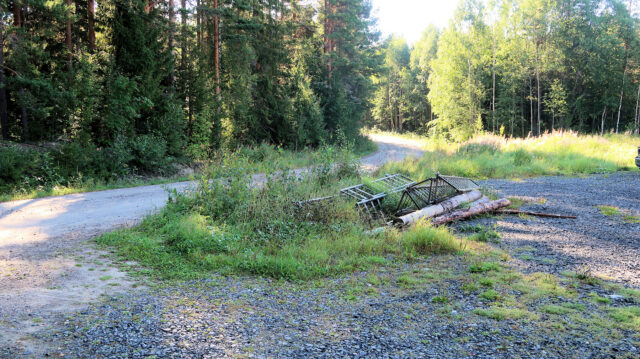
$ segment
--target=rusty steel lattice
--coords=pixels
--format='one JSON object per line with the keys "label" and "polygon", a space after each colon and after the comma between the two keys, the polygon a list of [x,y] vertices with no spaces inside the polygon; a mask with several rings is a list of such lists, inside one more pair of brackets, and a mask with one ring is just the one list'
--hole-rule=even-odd
{"label": "rusty steel lattice", "polygon": [[397,213],[401,214],[410,212],[441,202],[458,194],[480,188],[477,183],[467,178],[451,176],[441,176],[438,172],[436,176],[406,187],[398,204]]}

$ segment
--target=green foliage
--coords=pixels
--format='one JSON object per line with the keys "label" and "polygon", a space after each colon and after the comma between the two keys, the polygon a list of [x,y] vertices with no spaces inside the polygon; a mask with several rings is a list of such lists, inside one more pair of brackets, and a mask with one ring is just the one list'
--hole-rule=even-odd
{"label": "green foliage", "polygon": [[[6,90],[7,120],[0,123],[3,140],[19,142],[56,142],[57,148],[45,162],[60,167],[61,177],[46,181],[64,183],[79,177],[100,181],[111,181],[127,174],[167,174],[173,167],[172,162],[190,160],[208,161],[224,152],[260,145],[261,150],[274,147],[307,153],[325,143],[340,145],[341,137],[348,137],[357,147],[371,145],[358,134],[369,105],[370,78],[377,66],[369,3],[363,0],[345,0],[340,3],[341,11],[333,15],[338,26],[327,28],[341,45],[326,53],[321,40],[323,9],[316,9],[313,4],[288,1],[256,2],[221,2],[216,10],[211,0],[203,0],[200,7],[190,7],[171,19],[167,18],[167,5],[139,0],[114,0],[101,3],[95,10],[95,44],[91,43],[87,3],[75,3],[70,9],[62,2],[37,1],[15,5],[23,21],[5,12],[5,22],[14,24],[11,43],[5,42],[3,86]],[[10,187],[22,187],[22,175],[33,177],[26,168],[3,158],[8,173],[2,181],[13,181]],[[222,33],[215,34],[213,17],[225,24]],[[67,22],[71,29],[71,50],[65,46]],[[347,176],[354,168],[348,164],[339,175]],[[220,43],[211,45],[216,35]],[[215,54],[213,48],[219,48],[222,54]]]}
{"label": "green foliage", "polygon": [[464,141],[484,131],[514,137],[538,136],[547,131],[571,129],[584,132],[634,131],[640,122],[636,113],[638,70],[640,46],[637,15],[630,14],[624,2],[581,0],[571,1],[525,0],[484,2],[476,0],[465,0],[460,2],[452,20],[440,33],[429,27],[412,49],[410,67],[405,64],[406,45],[398,38],[391,37],[381,44],[380,52],[386,62],[374,80],[377,87],[374,98],[370,126],[393,131],[409,130],[457,141]]}
{"label": "green foliage", "polygon": [[47,187],[55,185],[62,179],[54,165],[50,153],[26,149],[22,149],[16,146],[0,148],[0,189],[5,190],[10,190],[18,183],[25,187]]}
{"label": "green foliage", "polygon": [[445,304],[449,302],[449,299],[445,296],[436,296],[432,298],[432,303]]}
{"label": "green foliage", "polygon": [[162,138],[154,135],[141,135],[131,141],[130,145],[132,158],[131,165],[147,173],[166,173],[169,169],[170,158],[167,157],[167,144]]}
{"label": "green foliage", "polygon": [[523,149],[518,149],[518,150],[514,152],[513,158],[513,162],[514,166],[522,167],[525,166],[529,165],[533,162],[534,158],[533,157],[530,153]]}

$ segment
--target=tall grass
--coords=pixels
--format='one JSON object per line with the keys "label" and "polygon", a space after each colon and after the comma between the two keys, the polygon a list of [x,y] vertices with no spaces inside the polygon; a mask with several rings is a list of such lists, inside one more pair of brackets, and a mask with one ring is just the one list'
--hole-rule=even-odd
{"label": "tall grass", "polygon": [[426,178],[432,176],[438,171],[444,174],[463,176],[477,179],[498,178],[518,178],[545,175],[574,175],[600,173],[610,173],[622,170],[638,171],[633,162],[640,140],[632,136],[609,134],[604,136],[582,135],[571,132],[557,132],[536,138],[518,139],[507,139],[498,136],[484,135],[463,143],[455,144],[438,141],[425,141],[426,154],[419,161],[411,160],[386,165],[380,171],[388,173],[401,172],[417,178]]}
{"label": "tall grass", "polygon": [[186,279],[207,276],[212,272],[251,274],[291,280],[301,280],[336,275],[385,263],[390,256],[400,260],[408,260],[426,255],[461,252],[465,247],[449,230],[420,225],[403,233],[393,230],[375,235],[367,234],[369,229],[352,203],[338,197],[332,200],[301,207],[292,204],[296,201],[334,194],[341,188],[358,183],[360,179],[355,160],[347,152],[326,150],[325,155],[320,155],[311,175],[301,178],[285,167],[268,173],[266,183],[262,186],[252,185],[250,173],[241,160],[227,160],[224,166],[212,167],[202,179],[198,191],[188,194],[175,194],[166,209],[145,219],[140,226],[103,235],[96,240],[99,244],[115,247],[118,254],[128,260],[135,260],[145,268],[143,272],[162,278]]}

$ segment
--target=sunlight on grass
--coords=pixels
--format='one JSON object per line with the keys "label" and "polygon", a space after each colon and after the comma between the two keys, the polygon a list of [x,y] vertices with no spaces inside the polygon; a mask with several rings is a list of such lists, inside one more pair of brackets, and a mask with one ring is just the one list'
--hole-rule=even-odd
{"label": "sunlight on grass", "polygon": [[536,138],[518,139],[507,139],[497,136],[486,135],[477,137],[464,143],[454,144],[436,140],[423,139],[427,153],[418,161],[412,160],[388,164],[381,169],[382,173],[402,172],[416,178],[425,178],[433,176],[438,171],[443,174],[463,176],[476,179],[499,178],[524,178],[543,175],[573,175],[599,173],[610,173],[622,170],[638,171],[633,162],[639,141],[629,135],[621,135],[609,134],[604,136],[582,135],[571,132],[557,132]]}

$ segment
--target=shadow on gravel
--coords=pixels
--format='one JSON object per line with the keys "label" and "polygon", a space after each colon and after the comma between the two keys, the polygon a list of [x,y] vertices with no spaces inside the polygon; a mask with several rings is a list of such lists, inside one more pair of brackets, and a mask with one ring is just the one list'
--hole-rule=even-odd
{"label": "shadow on gravel", "polygon": [[518,267],[527,272],[544,272],[559,273],[565,271],[586,272],[628,285],[640,287],[640,224],[609,218],[599,212],[598,205],[609,205],[640,214],[640,197],[637,192],[640,187],[640,175],[633,173],[618,173],[610,175],[600,175],[582,178],[560,177],[547,177],[528,180],[522,182],[487,180],[484,185],[494,188],[506,197],[521,196],[530,196],[544,199],[543,203],[532,203],[525,205],[522,209],[538,212],[565,214],[578,216],[577,220],[508,216],[475,219],[472,223],[497,224],[502,236],[499,246],[506,250],[516,259]]}

